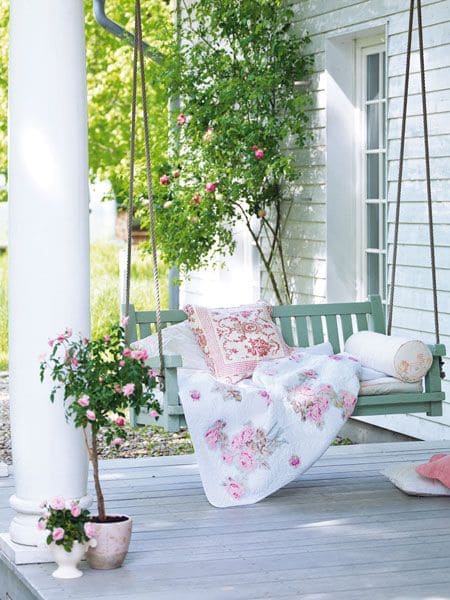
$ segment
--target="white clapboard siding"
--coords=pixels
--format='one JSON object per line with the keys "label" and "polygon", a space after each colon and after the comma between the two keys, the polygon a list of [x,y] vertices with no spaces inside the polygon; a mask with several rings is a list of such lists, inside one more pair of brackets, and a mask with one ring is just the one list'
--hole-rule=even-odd
{"label": "white clapboard siding", "polygon": [[[288,278],[299,302],[326,302],[327,153],[326,40],[331,36],[355,33],[355,37],[362,37],[364,31],[382,27],[387,33],[388,97],[387,103],[389,232],[388,239],[388,257],[392,255],[394,208],[397,192],[398,161],[403,95],[409,3],[402,0],[293,0],[291,4],[294,11],[294,30],[298,33],[308,32],[311,38],[310,50],[316,60],[309,85],[314,95],[313,107],[310,111],[310,124],[312,139],[308,148],[296,151],[293,139],[286,140],[286,151],[295,153],[295,162],[299,175],[299,181],[288,187],[294,201],[284,233],[285,237]],[[425,174],[423,158],[423,131],[417,39],[415,34],[413,41],[412,70],[406,136],[404,176],[398,258],[398,273],[394,322],[398,333],[418,336],[430,342],[434,340],[429,247],[428,239]],[[441,319],[442,341],[450,346],[450,0],[422,0],[428,113],[429,117],[430,149],[435,225],[437,272]],[[450,384],[445,382],[449,397],[443,418],[431,419],[425,416],[391,416],[366,419],[388,428],[425,439],[442,438],[450,439]],[[271,298],[269,281],[262,275],[262,295]],[[343,232],[343,245],[348,235],[356,232]]]}

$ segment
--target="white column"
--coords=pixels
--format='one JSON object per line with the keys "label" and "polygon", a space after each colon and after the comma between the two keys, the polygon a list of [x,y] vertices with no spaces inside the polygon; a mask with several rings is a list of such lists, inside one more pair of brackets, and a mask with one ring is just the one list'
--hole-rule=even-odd
{"label": "white column", "polygon": [[39,383],[39,355],[48,350],[47,340],[68,326],[85,335],[89,332],[89,227],[88,196],[87,108],[83,0],[11,0],[10,24],[9,109],[9,300],[10,388],[13,461],[16,491],[10,502],[16,513],[10,527],[12,542],[35,546],[39,539],[36,524],[40,501],[60,494],[67,498],[82,498],[86,503],[87,462],[80,432],[66,423],[61,399],[52,405],[49,400],[49,385]]}

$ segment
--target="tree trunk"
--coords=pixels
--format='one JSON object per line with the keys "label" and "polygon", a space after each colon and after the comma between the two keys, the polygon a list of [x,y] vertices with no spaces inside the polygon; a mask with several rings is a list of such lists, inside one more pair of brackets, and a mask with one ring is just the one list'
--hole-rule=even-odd
{"label": "tree trunk", "polygon": [[101,522],[105,522],[106,518],[105,505],[104,498],[100,483],[98,461],[98,453],[97,436],[93,429],[92,434],[92,443],[91,460],[93,468],[93,471],[97,501],[99,520]]}

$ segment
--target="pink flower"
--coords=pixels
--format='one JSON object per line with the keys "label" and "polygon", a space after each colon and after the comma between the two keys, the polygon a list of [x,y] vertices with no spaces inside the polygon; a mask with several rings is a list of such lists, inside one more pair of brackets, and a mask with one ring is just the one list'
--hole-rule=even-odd
{"label": "pink flower", "polygon": [[79,405],[83,407],[87,407],[89,405],[90,401],[89,396],[87,395],[83,395],[77,401]]}
{"label": "pink flower", "polygon": [[126,327],[128,325],[130,317],[128,316],[123,316],[120,322],[120,323],[122,327]]}
{"label": "pink flower", "polygon": [[301,464],[301,460],[299,456],[293,454],[289,460],[290,465],[295,468],[299,466]]}
{"label": "pink flower", "polygon": [[180,126],[184,125],[187,121],[187,117],[183,114],[180,114],[177,118],[176,124],[179,126]]}
{"label": "pink flower", "polygon": [[48,345],[51,347],[53,347],[53,346],[55,342],[55,340],[54,339],[50,339],[49,337],[48,341]]}
{"label": "pink flower", "polygon": [[65,499],[61,496],[57,496],[50,501],[50,507],[55,510],[64,510],[65,508]]}
{"label": "pink flower", "polygon": [[259,148],[254,151],[255,158],[258,160],[260,160],[264,158],[265,154],[263,149],[262,149]]}
{"label": "pink flower", "polygon": [[252,453],[246,450],[245,450],[240,454],[239,459],[239,463],[242,468],[247,471],[251,471],[255,469],[256,465],[254,457]]}
{"label": "pink flower", "polygon": [[222,460],[227,464],[229,465],[233,463],[233,455],[229,453],[224,453],[222,456]]}
{"label": "pink flower", "polygon": [[136,360],[140,360],[144,362],[148,359],[148,354],[147,350],[143,349],[138,349],[140,350],[135,350],[131,352],[131,357]]}
{"label": "pink flower", "polygon": [[122,353],[124,357],[130,357],[132,354],[132,352],[130,348],[125,348]]}
{"label": "pink flower", "polygon": [[213,450],[216,449],[217,445],[220,440],[222,435],[221,434],[220,430],[215,427],[212,427],[206,432],[205,437],[206,442],[209,448]]}
{"label": "pink flower", "polygon": [[77,367],[79,366],[79,362],[77,358],[76,357],[72,357],[71,362],[73,367]]}
{"label": "pink flower", "polygon": [[128,383],[124,385],[122,390],[124,395],[127,397],[130,397],[134,392],[135,388],[135,384],[133,383]]}
{"label": "pink flower", "polygon": [[318,375],[316,371],[311,369],[307,370],[306,370],[302,373],[306,378],[313,379],[317,379]]}
{"label": "pink flower", "polygon": [[120,416],[116,418],[115,422],[119,427],[123,427],[125,424],[125,418],[121,416]]}
{"label": "pink flower", "polygon": [[94,411],[90,410],[87,410],[86,412],[86,416],[88,420],[93,421],[97,420],[96,419],[96,416]]}
{"label": "pink flower", "polygon": [[45,530],[47,526],[47,520],[43,519],[39,519],[37,526],[39,530]]}
{"label": "pink flower", "polygon": [[114,387],[114,391],[117,393],[122,393],[122,388],[119,384],[115,384]]}
{"label": "pink flower", "polygon": [[159,180],[161,185],[166,186],[170,184],[170,178],[169,176],[165,174],[166,175],[162,175]]}
{"label": "pink flower", "polygon": [[125,366],[125,362],[126,361],[122,360],[120,361],[119,362],[119,366],[121,367]]}
{"label": "pink flower", "polygon": [[232,450],[237,451],[241,449],[242,447],[242,440],[240,435],[236,435],[231,441],[231,446]]}
{"label": "pink flower", "polygon": [[73,504],[71,507],[71,515],[75,518],[79,517],[81,514],[81,510],[78,504]]}
{"label": "pink flower", "polygon": [[212,127],[208,127],[206,131],[203,136],[203,141],[207,142],[207,143],[211,142],[211,141],[213,137],[213,133],[214,131]]}
{"label": "pink flower", "polygon": [[246,444],[250,443],[253,439],[254,435],[254,429],[250,426],[246,426],[242,431],[240,435],[242,443]]}
{"label": "pink flower", "polygon": [[115,437],[111,442],[111,445],[118,446],[122,445],[124,441],[124,439],[119,437]]}
{"label": "pink flower", "polygon": [[84,531],[87,537],[90,538],[94,537],[96,530],[95,525],[91,522],[87,522],[89,523],[85,523],[84,527]]}
{"label": "pink flower", "polygon": [[206,191],[211,193],[216,191],[217,189],[218,182],[208,182],[205,187]]}
{"label": "pink flower", "polygon": [[104,339],[105,342],[109,342],[111,339],[112,338],[108,335],[105,335],[103,339]]}
{"label": "pink flower", "polygon": [[200,392],[196,390],[192,390],[191,392],[190,390],[190,396],[193,401],[199,401],[201,397],[201,396]]}
{"label": "pink flower", "polygon": [[267,406],[271,404],[272,403],[272,399],[270,394],[265,390],[264,390],[260,392],[260,396],[266,400],[266,404]]}
{"label": "pink flower", "polygon": [[156,418],[160,416],[160,415],[157,410],[152,409],[149,413],[149,416],[153,418]]}
{"label": "pink flower", "polygon": [[197,195],[194,195],[191,202],[195,205],[199,205],[201,201],[201,196],[199,194],[195,194]]}
{"label": "pink flower", "polygon": [[88,343],[89,341],[87,338],[83,338],[82,342],[85,347]]}
{"label": "pink flower", "polygon": [[59,527],[57,528],[55,528],[52,533],[52,537],[55,542],[58,541],[62,540],[64,537],[65,532],[63,528]]}
{"label": "pink flower", "polygon": [[159,371],[153,368],[149,368],[147,373],[150,378],[155,378],[159,376]]}
{"label": "pink flower", "polygon": [[174,178],[179,178],[181,174],[181,171],[179,170],[174,170],[172,174]]}
{"label": "pink flower", "polygon": [[224,484],[227,489],[228,493],[236,500],[239,500],[244,496],[245,492],[243,487],[238,483],[231,478],[229,478],[227,483]]}
{"label": "pink flower", "polygon": [[59,334],[56,339],[56,341],[61,343],[61,342],[65,341],[66,337],[64,334]]}
{"label": "pink flower", "polygon": [[334,391],[333,386],[329,384],[321,384],[319,387],[319,391],[323,393],[328,395],[333,393]]}

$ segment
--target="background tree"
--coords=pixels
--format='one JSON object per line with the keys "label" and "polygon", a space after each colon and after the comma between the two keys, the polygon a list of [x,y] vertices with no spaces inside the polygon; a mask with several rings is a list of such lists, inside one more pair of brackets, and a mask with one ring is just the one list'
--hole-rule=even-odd
{"label": "background tree", "polygon": [[[212,258],[233,250],[232,228],[237,219],[243,219],[251,234],[279,302],[291,302],[282,242],[283,202],[290,201],[285,184],[298,178],[292,155],[286,151],[287,139],[290,147],[303,147],[306,138],[310,93],[295,87],[295,82],[306,78],[311,70],[311,58],[304,53],[309,37],[294,33],[292,9],[281,0],[195,0],[187,4],[182,0],[182,44],[174,46],[163,73],[172,96],[180,95],[183,107],[172,123],[179,133],[179,151],[170,168],[160,172],[158,226],[163,256],[169,263],[178,264],[185,272],[211,262]],[[278,281],[274,268],[277,260],[283,277]]]}
{"label": "background tree", "polygon": [[[95,21],[92,8],[92,0],[85,0],[87,74],[89,124],[89,149],[90,171],[92,179],[110,180],[119,205],[127,203],[131,96],[132,49],[123,42],[101,28]],[[167,87],[157,74],[159,67],[149,59],[146,63],[149,84],[149,99],[151,110],[150,128],[152,151],[155,164],[166,161],[168,141],[168,100]],[[7,101],[9,1],[0,0],[0,175],[7,173]],[[153,46],[163,52],[172,37],[172,22],[168,3],[164,0],[142,0],[144,38]],[[134,23],[134,0],[123,0],[112,3],[108,9],[112,18],[132,31]],[[141,165],[143,152],[138,155],[138,179],[143,181]]]}

